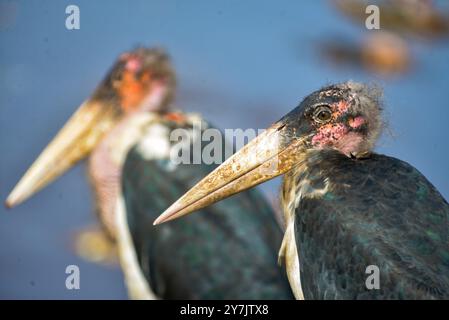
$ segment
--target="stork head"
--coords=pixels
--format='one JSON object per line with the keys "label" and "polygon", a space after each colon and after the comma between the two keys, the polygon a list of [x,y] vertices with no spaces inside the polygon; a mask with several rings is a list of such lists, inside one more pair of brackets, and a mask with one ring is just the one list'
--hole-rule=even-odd
{"label": "stork head", "polygon": [[112,129],[123,117],[130,113],[146,111],[162,112],[166,110],[173,95],[175,83],[175,76],[168,56],[161,49],[138,48],[120,56],[106,76],[88,100],[82,104],[30,167],[10,194],[6,201],[6,206],[11,207],[19,204],[45,186],[86,156],[98,145],[105,133]]}
{"label": "stork head", "polygon": [[294,109],[245,146],[202,180],[172,205],[156,220],[155,224],[174,219],[205,207],[225,198],[280,175],[308,160],[309,156],[318,154],[323,150],[334,149],[348,157],[355,158],[364,157],[370,153],[378,137],[382,127],[381,114],[380,93],[378,89],[354,82],[348,82],[340,84],[328,86],[309,95]]}
{"label": "stork head", "polygon": [[123,53],[118,59],[106,77],[93,94],[91,100],[103,103],[113,103],[124,113],[129,113],[139,111],[151,111],[162,112],[166,110],[170,101],[173,97],[175,82],[175,76],[168,55],[163,51],[159,49],[140,47],[132,51]]}
{"label": "stork head", "polygon": [[309,95],[301,102],[299,106],[281,120],[294,131],[296,136],[303,138],[306,148],[318,150],[331,148],[335,149],[349,157],[354,157],[358,158],[370,153],[378,137],[382,127],[380,95],[380,91],[376,88],[353,82],[347,82],[342,84],[332,85],[324,88]]}

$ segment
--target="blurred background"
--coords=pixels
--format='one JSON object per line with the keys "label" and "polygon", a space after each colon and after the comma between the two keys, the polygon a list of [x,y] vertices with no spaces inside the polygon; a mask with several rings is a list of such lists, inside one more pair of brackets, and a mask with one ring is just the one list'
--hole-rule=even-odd
{"label": "blurred background", "polygon": [[[449,102],[449,1],[401,0],[369,1],[380,7],[380,30],[369,30],[365,27],[366,3],[357,0],[337,1],[170,1],[18,1],[0,0],[0,199],[4,199],[31,163],[79,105],[93,90],[120,53],[139,45],[164,47],[172,57],[178,76],[177,106],[183,110],[200,112],[215,125],[221,128],[264,128],[297,105],[304,96],[326,84],[349,80],[377,83],[384,88],[385,112],[389,125],[376,151],[405,160],[420,170],[439,190],[445,198],[449,198],[448,136]],[[85,178],[85,167],[82,163],[13,211],[0,206],[0,299],[60,298],[65,299],[127,299],[120,269],[113,262],[100,264],[89,262],[78,255],[74,239],[97,222],[93,212],[92,197]],[[66,267],[72,264],[79,265],[81,276],[81,290],[66,290]],[[80,30],[67,30],[65,8],[72,3],[79,7],[81,20]],[[261,186],[270,199],[275,199],[281,180],[277,179]]]}

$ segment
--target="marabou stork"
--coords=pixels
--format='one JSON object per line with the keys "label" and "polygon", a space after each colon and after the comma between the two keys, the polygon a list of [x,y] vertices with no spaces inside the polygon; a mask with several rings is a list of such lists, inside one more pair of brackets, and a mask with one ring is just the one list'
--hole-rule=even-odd
{"label": "marabou stork", "polygon": [[[381,114],[380,90],[358,83],[348,82],[326,87],[309,95],[295,108],[207,176],[170,207],[156,220],[155,224],[176,218],[199,209],[279,175],[285,174],[281,196],[286,225],[286,230],[279,257],[285,260],[289,280],[296,297],[308,299],[449,299],[449,205],[439,192],[419,171],[406,162],[384,155],[374,153],[373,148],[383,126]],[[366,273],[368,266],[378,266],[379,288],[368,287],[366,283],[370,274]]]}
{"label": "marabou stork", "polygon": [[108,234],[117,242],[119,256],[130,298],[197,299],[293,299],[286,275],[276,263],[276,250],[282,239],[281,229],[276,225],[273,211],[260,193],[253,191],[244,193],[223,204],[219,204],[188,220],[156,229],[152,223],[159,213],[201,178],[213,169],[213,165],[200,165],[174,164],[169,156],[176,141],[170,140],[170,132],[177,128],[187,129],[195,139],[207,125],[198,115],[173,112],[170,103],[174,93],[175,75],[167,55],[159,49],[138,48],[133,51],[122,54],[94,93],[75,113],[29,169],[8,197],[6,204],[11,207],[25,200],[83,158],[89,155],[88,174],[94,191],[99,217]]}

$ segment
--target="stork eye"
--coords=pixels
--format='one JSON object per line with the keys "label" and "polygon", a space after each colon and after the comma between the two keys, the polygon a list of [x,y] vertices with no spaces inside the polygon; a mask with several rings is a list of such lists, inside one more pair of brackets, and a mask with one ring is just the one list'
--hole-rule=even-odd
{"label": "stork eye", "polygon": [[321,123],[325,123],[329,121],[332,117],[332,112],[329,106],[325,105],[321,105],[323,106],[319,106],[314,110],[313,117],[315,121]]}

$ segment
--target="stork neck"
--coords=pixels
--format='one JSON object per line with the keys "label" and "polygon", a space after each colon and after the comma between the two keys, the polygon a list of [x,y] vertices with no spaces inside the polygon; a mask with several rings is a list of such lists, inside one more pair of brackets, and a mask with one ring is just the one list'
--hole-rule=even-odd
{"label": "stork neck", "polygon": [[308,150],[306,157],[306,161],[299,163],[288,172],[284,176],[282,191],[282,204],[284,211],[284,216],[286,223],[293,220],[295,210],[298,206],[302,198],[314,198],[321,197],[327,193],[332,184],[333,170],[340,165],[352,161],[363,161],[362,159],[350,158],[338,151],[333,149],[326,149],[324,150]]}

